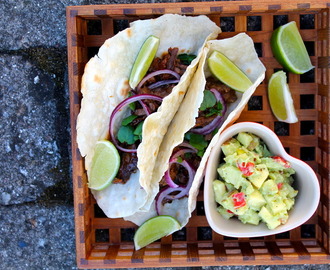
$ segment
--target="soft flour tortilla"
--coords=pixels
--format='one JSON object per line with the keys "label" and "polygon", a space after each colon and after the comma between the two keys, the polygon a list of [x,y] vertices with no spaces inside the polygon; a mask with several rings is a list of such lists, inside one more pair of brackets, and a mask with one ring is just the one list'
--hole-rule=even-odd
{"label": "soft flour tortilla", "polygon": [[[113,110],[127,95],[130,89],[128,82],[131,69],[141,46],[151,34],[161,39],[157,55],[159,57],[171,47],[178,47],[181,53],[189,53],[197,55],[196,59],[189,66],[177,85],[173,88],[172,93],[165,98],[157,112],[150,115],[144,122],[142,134],[143,139],[137,150],[139,172],[132,175],[129,181],[125,184],[113,184],[101,191],[92,191],[97,203],[108,217],[116,218],[131,215],[140,209],[147,210],[150,206],[145,203],[150,193],[155,193],[151,190],[150,181],[160,145],[170,122],[176,113],[189,85],[198,63],[202,50],[207,40],[216,38],[221,29],[205,16],[190,17],[168,14],[155,19],[134,21],[129,28],[109,39],[102,45],[97,55],[87,63],[82,81],[81,91],[83,95],[80,113],[77,120],[77,140],[81,155],[85,157],[85,167],[88,174],[90,168],[96,142],[101,139],[108,138],[109,119]],[[118,126],[121,119],[126,116],[124,110],[118,118],[116,125]]]}
{"label": "soft flour tortilla", "polygon": [[[185,133],[189,131],[195,124],[198,111],[203,99],[203,93],[206,83],[206,78],[211,75],[206,60],[215,49],[224,54],[233,62],[249,77],[253,84],[244,94],[236,92],[238,98],[236,102],[229,105],[225,116],[226,120],[211,141],[203,156],[196,174],[188,196],[170,203],[166,203],[162,212],[165,215],[170,215],[178,219],[182,228],[186,225],[195,207],[200,185],[203,179],[205,166],[211,150],[215,144],[225,127],[234,122],[239,116],[253,93],[259,84],[263,81],[266,69],[259,59],[255,51],[253,41],[248,35],[241,33],[231,38],[219,40],[208,41],[202,53],[199,65],[188,91],[162,142],[159,154],[156,163],[151,184],[156,191],[154,194],[154,199],[159,190],[159,183],[155,181],[163,176],[163,172],[168,169],[168,162],[174,148],[178,145],[183,142]],[[148,219],[157,215],[155,208],[155,202],[154,200],[151,209],[148,213],[138,213],[125,219],[129,220],[139,225]]]}

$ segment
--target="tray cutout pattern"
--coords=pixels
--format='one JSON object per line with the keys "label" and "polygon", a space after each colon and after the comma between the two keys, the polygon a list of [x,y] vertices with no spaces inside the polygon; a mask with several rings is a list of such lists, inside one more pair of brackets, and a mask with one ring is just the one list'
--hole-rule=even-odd
{"label": "tray cutout pattern", "polygon": [[[330,31],[329,12],[330,4],[325,1],[320,1],[303,4],[289,0],[284,3],[273,1],[254,1],[148,4],[67,7],[67,16],[71,120],[72,138],[73,180],[74,187],[77,263],[80,268],[113,268],[175,266],[189,266],[281,264],[329,263],[330,256],[329,177],[330,134],[329,130],[330,108],[329,86],[330,82]],[[226,237],[217,234],[210,229],[205,217],[202,191],[198,197],[197,206],[190,221],[185,228],[136,252],[132,240],[136,229],[135,225],[122,219],[108,219],[97,205],[86,184],[87,180],[83,162],[75,141],[76,118],[79,112],[81,96],[79,90],[84,67],[90,57],[94,56],[105,40],[128,26],[130,22],[139,19],[153,18],[165,13],[177,13],[189,15],[205,14],[221,27],[223,31],[218,38],[225,38],[233,36],[240,32],[246,32],[253,38],[258,55],[267,68],[265,81],[259,86],[238,120],[259,122],[273,129],[279,136],[286,150],[292,155],[304,160],[317,172],[321,187],[321,198],[319,208],[313,217],[305,224],[289,232],[265,237],[242,239]],[[266,94],[267,83],[272,73],[282,68],[273,57],[269,41],[272,30],[292,20],[297,22],[313,63],[315,70],[303,75],[287,74],[299,122],[291,125],[279,122],[272,116]]]}

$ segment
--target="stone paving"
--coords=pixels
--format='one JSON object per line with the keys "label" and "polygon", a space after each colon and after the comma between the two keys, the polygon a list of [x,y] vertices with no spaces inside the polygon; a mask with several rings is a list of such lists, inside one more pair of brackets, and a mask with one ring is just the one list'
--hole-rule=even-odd
{"label": "stone paving", "polygon": [[[69,5],[79,5],[121,3],[145,3],[150,1],[92,1],[74,0],[70,1],[44,0],[39,1],[19,0],[0,1],[0,123],[0,232],[0,269],[76,269],[75,256],[73,202],[70,157],[69,103],[68,92],[65,7]],[[180,268],[183,269],[258,269],[271,270],[281,268],[274,266],[253,266],[249,267],[216,267]],[[317,266],[309,265],[284,267],[287,269],[329,269],[328,265]]]}

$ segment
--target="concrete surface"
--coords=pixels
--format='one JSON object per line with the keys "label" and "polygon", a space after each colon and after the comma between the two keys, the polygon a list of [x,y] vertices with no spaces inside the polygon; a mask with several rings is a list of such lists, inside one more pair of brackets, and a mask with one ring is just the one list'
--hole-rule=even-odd
{"label": "concrete surface", "polygon": [[[69,102],[68,95],[65,7],[69,5],[151,2],[152,1],[85,1],[81,0],[63,1],[56,1],[9,0],[0,2],[0,154],[0,264],[0,269],[76,269],[74,235],[73,197],[72,192],[70,156]],[[252,270],[297,269],[329,269],[329,265],[302,265],[295,266],[208,267],[188,268],[180,269],[222,269],[235,270],[248,269]]]}

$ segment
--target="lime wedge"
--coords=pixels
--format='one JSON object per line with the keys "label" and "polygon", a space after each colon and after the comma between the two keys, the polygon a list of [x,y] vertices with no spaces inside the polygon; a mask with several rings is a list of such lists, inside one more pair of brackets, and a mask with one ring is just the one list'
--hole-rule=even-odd
{"label": "lime wedge", "polygon": [[298,121],[293,104],[293,100],[288,86],[287,81],[286,73],[282,71],[278,71],[272,75],[269,81],[268,88],[268,96],[271,108],[273,113],[278,120],[284,122],[290,123],[294,123]]}
{"label": "lime wedge", "polygon": [[281,26],[274,31],[271,38],[271,46],[275,57],[280,64],[286,69],[296,74],[302,74],[314,68],[312,64],[304,43],[297,27],[296,22],[293,21]]}
{"label": "lime wedge", "polygon": [[163,215],[151,218],[143,223],[138,229],[134,235],[134,239],[135,249],[138,250],[157,240],[174,232],[180,229],[181,227],[180,223],[176,219],[171,216]]}
{"label": "lime wedge", "polygon": [[113,144],[109,141],[105,140],[101,140],[96,143],[96,145],[89,175],[89,182],[88,184],[89,188],[96,190],[101,190],[108,186],[116,176],[119,169],[120,163],[120,157],[117,150]]}
{"label": "lime wedge", "polygon": [[231,61],[224,55],[218,51],[214,51],[208,59],[208,64],[212,74],[218,79],[231,88],[240,92],[244,92],[253,84],[250,80],[243,71],[242,71]]}
{"label": "lime wedge", "polygon": [[129,80],[130,87],[134,89],[146,74],[157,52],[159,45],[160,40],[157,37],[150,35],[144,42],[136,58],[132,68]]}

